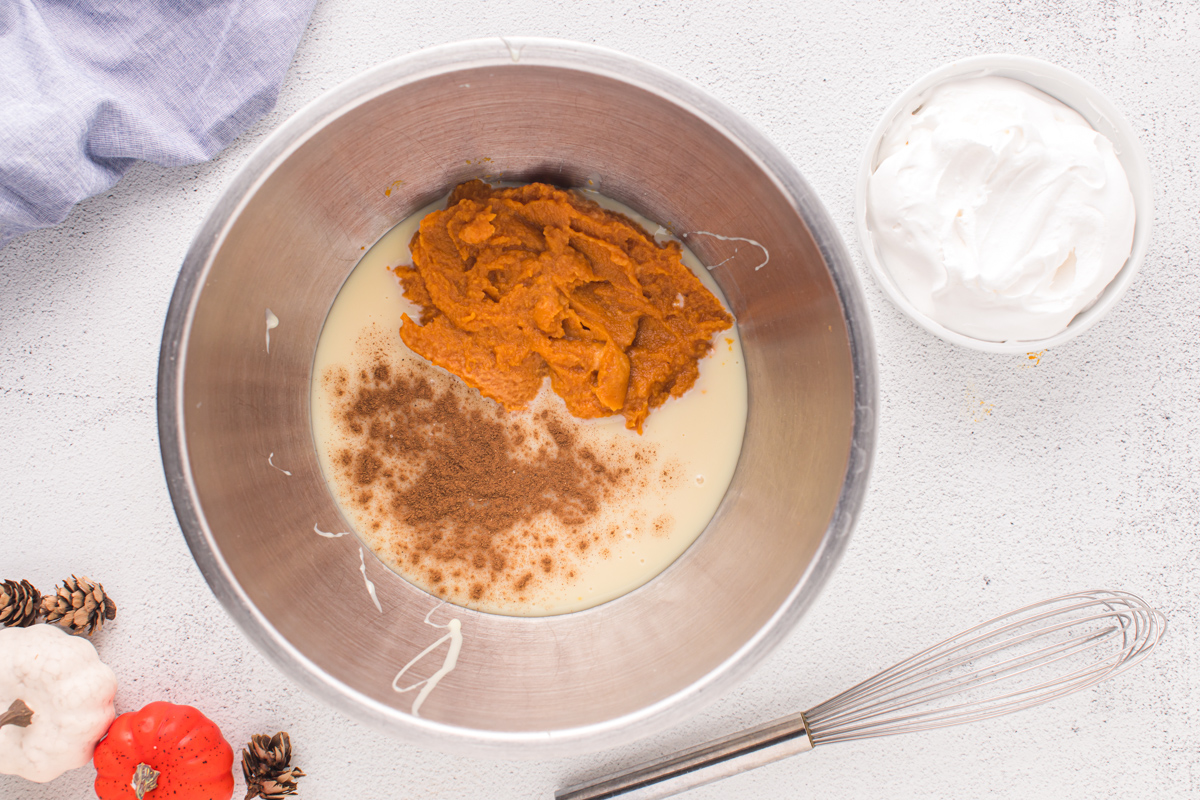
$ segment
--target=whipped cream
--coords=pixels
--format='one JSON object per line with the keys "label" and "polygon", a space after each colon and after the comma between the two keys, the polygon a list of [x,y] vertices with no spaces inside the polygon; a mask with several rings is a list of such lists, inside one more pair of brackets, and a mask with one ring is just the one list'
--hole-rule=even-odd
{"label": "whipped cream", "polygon": [[953,81],[933,88],[914,111],[901,116],[883,138],[867,192],[867,223],[885,270],[916,309],[948,329],[983,341],[1043,340],[1064,330],[1073,317],[1093,303],[1130,256],[1135,222],[1134,203],[1128,180],[1110,142],[1075,111],[1023,82],[998,76]]}

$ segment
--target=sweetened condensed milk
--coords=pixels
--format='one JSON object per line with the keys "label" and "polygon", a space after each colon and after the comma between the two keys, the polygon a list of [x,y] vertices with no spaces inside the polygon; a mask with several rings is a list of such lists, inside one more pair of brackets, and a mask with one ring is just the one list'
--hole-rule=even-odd
{"label": "sweetened condensed milk", "polygon": [[[714,335],[712,352],[699,363],[700,376],[688,393],[668,399],[645,419],[642,434],[627,429],[621,415],[581,421],[547,385],[527,407],[511,412],[409,350],[398,335],[404,314],[417,320],[422,309],[406,300],[392,268],[412,263],[409,244],[424,215],[445,205],[441,202],[420,210],[396,226],[365,254],[336,297],[319,339],[313,370],[312,419],[319,461],[333,493],[354,531],[388,566],[415,585],[447,601],[486,612],[534,616],[575,612],[618,597],[652,579],[675,560],[707,525],[729,485],[740,451],[746,416],[746,375],[736,326]],[[588,198],[632,218],[650,231],[662,228],[609,199],[588,192]],[[684,248],[683,261],[719,299],[719,290],[695,257]]]}

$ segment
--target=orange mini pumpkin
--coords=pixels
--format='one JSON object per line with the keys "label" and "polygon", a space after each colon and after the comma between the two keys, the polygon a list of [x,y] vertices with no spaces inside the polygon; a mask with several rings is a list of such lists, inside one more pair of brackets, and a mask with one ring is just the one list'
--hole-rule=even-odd
{"label": "orange mini pumpkin", "polygon": [[214,723],[193,707],[154,701],[139,711],[123,714],[114,721],[106,736],[96,747],[93,760],[97,773],[94,788],[100,800],[228,800],[233,794],[233,751]]}

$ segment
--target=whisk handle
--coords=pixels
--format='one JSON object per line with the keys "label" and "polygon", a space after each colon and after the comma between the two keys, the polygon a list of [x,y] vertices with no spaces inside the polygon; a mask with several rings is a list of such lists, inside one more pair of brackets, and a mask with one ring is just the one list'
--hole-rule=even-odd
{"label": "whisk handle", "polygon": [[617,773],[560,790],[555,795],[556,800],[606,800],[611,797],[626,800],[657,800],[812,749],[813,745],[803,714],[796,714],[769,723],[645,763]]}

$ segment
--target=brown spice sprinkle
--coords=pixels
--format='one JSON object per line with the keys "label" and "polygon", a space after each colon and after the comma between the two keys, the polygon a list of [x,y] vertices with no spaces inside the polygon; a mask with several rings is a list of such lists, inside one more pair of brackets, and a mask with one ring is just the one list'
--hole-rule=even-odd
{"label": "brown spice sprinkle", "polygon": [[336,480],[348,490],[342,494],[367,514],[370,534],[388,533],[384,560],[394,560],[400,571],[423,588],[455,602],[520,599],[541,580],[573,575],[577,558],[599,539],[588,524],[600,513],[602,502],[645,481],[642,464],[648,461],[641,445],[630,454],[597,453],[571,430],[576,424],[549,411],[513,415],[467,391],[455,379],[424,364],[405,364],[394,370],[387,356],[377,355],[371,368],[360,370],[353,380],[343,370],[327,375],[340,405],[336,415],[350,445],[335,454]]}
{"label": "brown spice sprinkle", "polygon": [[406,315],[399,334],[410,349],[451,372],[510,410],[525,407],[538,393],[546,376],[573,416],[585,419],[621,414],[640,433],[647,415],[671,396],[679,397],[693,386],[699,374],[698,361],[710,351],[712,335],[731,326],[733,320],[714,296],[682,262],[679,243],[657,244],[640,225],[577,194],[540,183],[500,190],[478,180],[459,185],[449,197],[447,210],[428,213],[410,244],[414,266],[395,268],[407,298],[423,308],[419,326]]}

